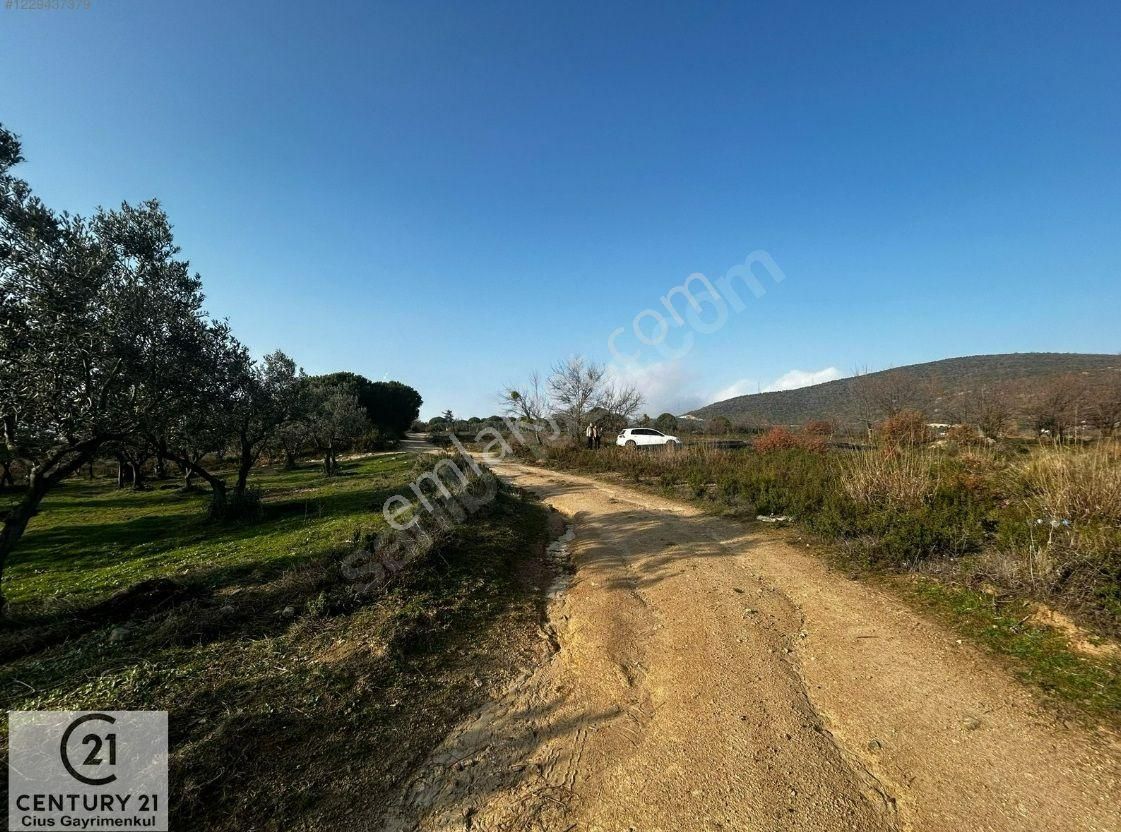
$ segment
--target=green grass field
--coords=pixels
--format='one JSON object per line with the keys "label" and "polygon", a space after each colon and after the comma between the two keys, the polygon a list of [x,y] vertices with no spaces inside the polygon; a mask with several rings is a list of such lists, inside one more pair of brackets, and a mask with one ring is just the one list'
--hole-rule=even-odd
{"label": "green grass field", "polygon": [[119,490],[102,480],[71,479],[47,497],[13,556],[5,578],[5,592],[16,614],[60,605],[85,606],[135,582],[152,577],[171,577],[218,586],[240,575],[259,572],[263,575],[325,553],[348,542],[357,528],[372,532],[383,523],[380,513],[383,500],[407,482],[416,459],[402,453],[364,458],[348,464],[346,476],[327,478],[311,464],[293,471],[265,469],[253,480],[263,497],[266,522],[216,525],[205,518],[208,491],[182,492],[175,481],[165,485],[155,481],[147,491]]}
{"label": "green grass field", "polygon": [[[171,817],[174,828],[241,829],[330,828],[356,812],[376,820],[390,796],[455,723],[535,658],[549,572],[543,556],[547,522],[543,506],[522,494],[506,490],[454,532],[449,541],[411,565],[385,588],[369,595],[344,578],[338,565],[356,537],[379,528],[384,497],[407,487],[424,462],[400,453],[348,461],[341,477],[327,478],[310,465],[293,472],[262,470],[255,481],[263,495],[264,517],[252,523],[215,524],[205,519],[206,493],[184,494],[174,490],[120,491],[107,481],[70,481],[45,504],[18,552],[4,587],[13,601],[14,621],[0,632],[0,701],[5,709],[168,710],[171,746]],[[153,578],[168,578],[182,591],[156,604],[122,611],[105,602],[125,588]]]}

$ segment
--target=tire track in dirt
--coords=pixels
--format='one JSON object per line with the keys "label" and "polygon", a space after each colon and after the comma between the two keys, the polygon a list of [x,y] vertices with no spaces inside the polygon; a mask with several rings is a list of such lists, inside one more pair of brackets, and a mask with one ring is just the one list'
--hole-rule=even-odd
{"label": "tire track in dirt", "polygon": [[397,801],[386,828],[430,830],[888,830],[1121,830],[1121,753],[1110,737],[1062,725],[993,664],[874,588],[845,580],[790,544],[739,524],[705,516],[689,506],[588,479],[504,462],[495,471],[539,495],[574,521],[574,579],[550,607],[550,627],[559,648],[448,737]]}

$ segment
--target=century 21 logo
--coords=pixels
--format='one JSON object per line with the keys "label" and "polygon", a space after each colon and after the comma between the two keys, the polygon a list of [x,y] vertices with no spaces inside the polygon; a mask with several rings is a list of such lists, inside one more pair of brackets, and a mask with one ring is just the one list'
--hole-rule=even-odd
{"label": "century 21 logo", "polygon": [[[118,776],[114,773],[101,777],[89,777],[79,772],[71,761],[69,745],[72,736],[79,727],[93,721],[100,721],[115,725],[115,718],[105,713],[89,713],[74,720],[67,728],[62,737],[60,745],[60,755],[62,764],[70,775],[77,780],[88,785],[101,786],[114,782]],[[116,732],[103,735],[91,731],[82,737],[78,745],[90,747],[81,766],[86,767],[116,766],[117,742]]]}

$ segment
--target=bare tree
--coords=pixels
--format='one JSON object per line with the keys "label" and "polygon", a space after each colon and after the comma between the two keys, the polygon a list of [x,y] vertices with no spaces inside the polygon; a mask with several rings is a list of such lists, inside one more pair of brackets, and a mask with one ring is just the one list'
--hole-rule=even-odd
{"label": "bare tree", "polygon": [[1121,424],[1121,374],[1113,372],[1097,382],[1089,392],[1086,410],[1088,422],[1100,431],[1103,437],[1112,437],[1115,431]]}
{"label": "bare tree", "polygon": [[533,430],[538,445],[542,444],[541,433],[543,423],[550,417],[549,398],[546,393],[539,373],[534,371],[527,382],[519,387],[509,386],[500,396],[506,415],[523,423]]}
{"label": "bare tree", "polygon": [[1055,441],[1062,442],[1072,427],[1076,426],[1086,414],[1087,390],[1084,380],[1077,376],[1070,374],[1056,377],[1044,383],[1037,392],[1033,400],[1031,408],[1036,431],[1047,431]]}
{"label": "bare tree", "polygon": [[599,401],[598,406],[615,416],[625,421],[630,419],[639,409],[643,403],[643,397],[634,385],[612,384],[607,384]]}
{"label": "bare tree", "polygon": [[854,389],[860,409],[870,422],[895,415],[906,410],[922,410],[925,383],[911,373],[901,369],[892,369],[875,373],[859,372],[854,377]]}
{"label": "bare tree", "polygon": [[874,425],[881,420],[895,416],[906,411],[925,412],[941,395],[941,381],[936,378],[924,379],[904,369],[892,369],[876,372],[869,372],[865,369],[854,372],[851,386],[855,409],[870,438]]}
{"label": "bare tree", "polygon": [[1014,425],[1014,415],[1015,409],[1013,392],[1009,384],[996,384],[981,387],[960,396],[954,406],[947,411],[947,419],[952,422],[976,427],[985,438],[996,440],[1003,438]]}
{"label": "bare tree", "polygon": [[560,415],[567,424],[570,432],[575,435],[590,411],[597,408],[623,420],[629,420],[642,406],[642,396],[634,386],[611,381],[604,366],[588,361],[579,355],[554,365],[547,382],[553,410]]}
{"label": "bare tree", "polygon": [[574,436],[585,416],[596,404],[605,380],[605,369],[600,365],[585,361],[584,357],[576,356],[565,361],[554,364],[548,380],[548,385],[554,407],[568,425],[570,431]]}

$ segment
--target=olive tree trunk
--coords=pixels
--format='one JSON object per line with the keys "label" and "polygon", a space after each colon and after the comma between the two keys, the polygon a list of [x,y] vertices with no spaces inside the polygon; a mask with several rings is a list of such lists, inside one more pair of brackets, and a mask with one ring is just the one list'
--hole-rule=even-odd
{"label": "olive tree trunk", "polygon": [[[23,535],[31,519],[35,515],[44,496],[65,477],[69,476],[93,458],[101,439],[92,439],[72,447],[57,452],[41,465],[33,465],[28,474],[28,489],[19,502],[8,511],[0,531],[0,618],[7,617],[7,605],[3,591],[3,576],[9,556]],[[64,461],[69,454],[74,454],[68,461]]]}

